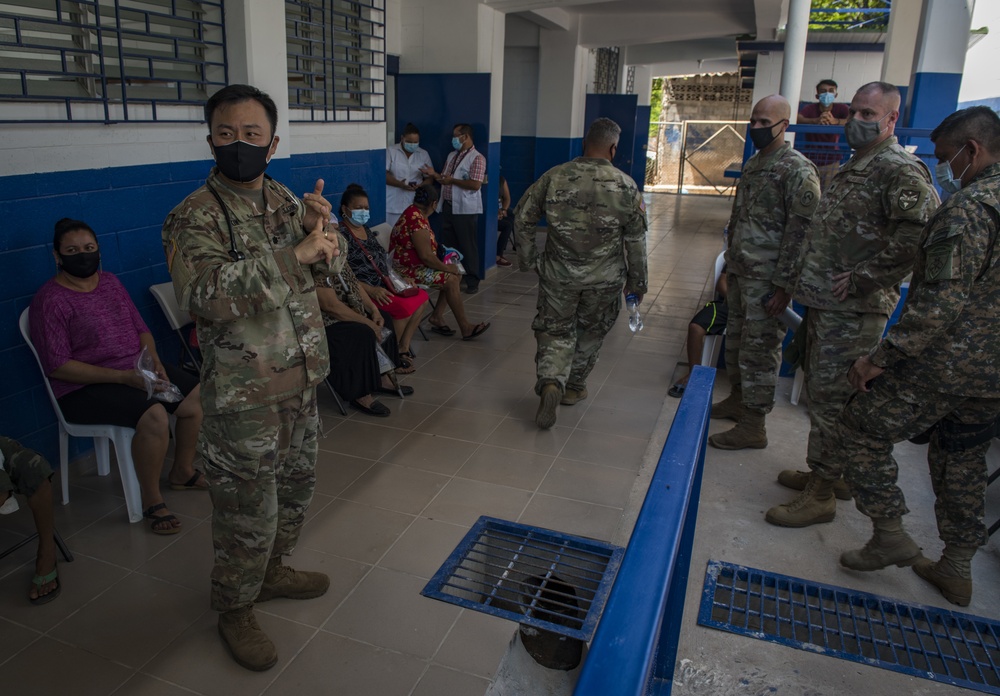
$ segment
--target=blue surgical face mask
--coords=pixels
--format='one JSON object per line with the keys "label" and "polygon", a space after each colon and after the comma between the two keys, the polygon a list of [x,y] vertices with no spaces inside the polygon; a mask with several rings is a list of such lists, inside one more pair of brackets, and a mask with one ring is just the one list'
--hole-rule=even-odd
{"label": "blue surgical face mask", "polygon": [[351,222],[359,226],[363,226],[367,224],[370,219],[370,209],[356,209],[350,211]]}
{"label": "blue surgical face mask", "polygon": [[411,153],[415,153],[419,148],[419,143],[403,142],[403,147],[405,151]]}
{"label": "blue surgical face mask", "polygon": [[834,103],[836,95],[834,93],[827,92],[818,94],[818,100],[820,104],[826,107],[830,106]]}
{"label": "blue surgical face mask", "polygon": [[454,149],[457,150],[461,149],[462,143],[461,144],[461,139],[458,137],[453,137],[451,142]]}
{"label": "blue surgical face mask", "polygon": [[971,161],[957,178],[954,175],[951,167],[951,163],[966,147],[964,144],[961,149],[948,161],[939,163],[935,166],[935,175],[939,185],[943,191],[952,194],[958,192],[962,187],[962,177],[971,165]]}

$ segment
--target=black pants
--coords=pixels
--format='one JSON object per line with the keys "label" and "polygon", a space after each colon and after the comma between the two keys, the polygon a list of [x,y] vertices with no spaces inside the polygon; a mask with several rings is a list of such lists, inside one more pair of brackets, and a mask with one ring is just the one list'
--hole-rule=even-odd
{"label": "black pants", "polygon": [[503,256],[513,231],[514,223],[511,210],[507,208],[507,213],[504,218],[498,220],[497,256]]}
{"label": "black pants", "polygon": [[341,321],[326,327],[326,332],[330,354],[331,368],[328,380],[333,389],[345,400],[352,401],[374,393],[380,385],[381,380],[375,348],[376,340],[374,332],[367,326],[358,322]]}
{"label": "black pants", "polygon": [[438,238],[439,243],[457,249],[463,256],[463,264],[466,270],[465,281],[468,289],[478,288],[480,282],[479,269],[479,254],[477,241],[478,223],[478,214],[452,214],[452,203],[445,201],[442,205],[442,217],[441,232]]}

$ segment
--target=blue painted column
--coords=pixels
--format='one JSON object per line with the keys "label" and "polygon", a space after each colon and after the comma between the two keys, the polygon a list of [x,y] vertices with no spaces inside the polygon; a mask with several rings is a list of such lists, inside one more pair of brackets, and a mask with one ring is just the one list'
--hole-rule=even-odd
{"label": "blue painted column", "polygon": [[[915,69],[909,85],[908,126],[915,128],[934,128],[947,116],[956,110],[968,45],[973,5],[972,0],[923,0],[923,10],[916,48]],[[920,151],[925,153],[929,140],[920,145]]]}

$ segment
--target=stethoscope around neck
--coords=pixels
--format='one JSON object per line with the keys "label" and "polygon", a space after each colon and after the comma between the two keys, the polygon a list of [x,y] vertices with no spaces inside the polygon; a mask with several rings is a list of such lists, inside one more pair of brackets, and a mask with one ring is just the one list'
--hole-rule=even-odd
{"label": "stethoscope around neck", "polygon": [[[244,252],[236,249],[236,236],[233,229],[233,223],[228,208],[215,188],[210,183],[206,182],[206,186],[220,205],[226,221],[230,243],[230,248],[228,253],[232,261],[236,262],[245,260],[246,256]],[[270,176],[265,173],[264,180],[271,180]]]}

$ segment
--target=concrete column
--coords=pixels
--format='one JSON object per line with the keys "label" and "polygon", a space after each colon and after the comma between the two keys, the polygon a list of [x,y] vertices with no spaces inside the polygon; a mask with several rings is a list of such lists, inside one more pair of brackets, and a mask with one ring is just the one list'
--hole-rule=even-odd
{"label": "concrete column", "polygon": [[934,128],[956,108],[968,46],[974,0],[924,0],[913,75],[910,85],[909,114],[909,126],[916,128]]}
{"label": "concrete column", "polygon": [[[891,9],[881,75],[881,79],[900,88],[902,105],[907,103],[910,81],[914,71],[914,65],[923,9],[923,0],[899,0]],[[909,123],[904,118],[901,123]]]}
{"label": "concrete column", "polygon": [[536,135],[540,138],[582,138],[584,126],[583,122],[590,63],[587,49],[580,47],[577,42],[578,32],[578,20],[574,20],[569,29],[541,30],[539,40],[539,62],[538,109]]}
{"label": "concrete column", "polygon": [[636,65],[634,75],[634,90],[638,97],[638,102],[639,106],[650,106],[651,102],[651,94],[653,75],[653,71],[650,65]]}
{"label": "concrete column", "polygon": [[[276,2],[257,2],[253,0],[229,0],[226,4],[226,36],[230,84],[250,84],[267,93],[274,101],[278,110],[277,134],[282,140],[273,159],[287,159],[292,154],[289,126],[287,68],[287,57],[284,4]],[[269,170],[277,178],[284,172],[276,173]]]}
{"label": "concrete column", "polygon": [[811,4],[809,0],[789,0],[788,14],[779,93],[785,97],[792,106],[792,123],[796,121],[802,81]]}

